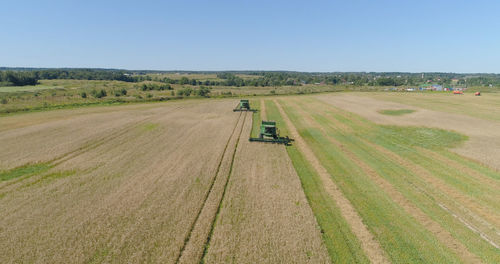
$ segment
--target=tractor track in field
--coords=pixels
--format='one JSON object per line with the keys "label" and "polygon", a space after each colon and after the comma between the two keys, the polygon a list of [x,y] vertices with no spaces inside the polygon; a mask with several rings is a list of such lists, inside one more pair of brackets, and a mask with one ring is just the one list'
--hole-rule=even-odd
{"label": "tractor track in field", "polygon": [[343,217],[350,226],[352,231],[358,239],[364,252],[372,264],[373,263],[390,263],[390,262],[385,252],[373,235],[368,229],[354,207],[344,195],[340,189],[335,183],[326,169],[320,162],[312,150],[301,136],[296,128],[282,107],[276,99],[273,100],[290,131],[291,135],[295,138],[296,145],[320,177],[324,187],[327,192],[333,199],[339,208]]}
{"label": "tractor track in field", "polygon": [[[215,222],[220,211],[222,202],[223,201],[232,171],[235,155],[247,116],[247,112],[240,112],[236,123],[223,151],[213,178],[200,208],[195,218],[190,227],[187,235],[176,259],[175,263],[188,263],[201,262],[206,253],[215,224]],[[239,132],[237,131],[240,125]]]}
{"label": "tractor track in field", "polygon": [[[351,160],[378,186],[397,204],[407,213],[415,219],[429,231],[436,236],[438,240],[452,250],[464,260],[468,263],[481,263],[481,260],[467,249],[460,241],[454,238],[452,234],[445,229],[437,222],[432,219],[419,208],[410,201],[389,182],[381,176],[372,168],[354,153],[348,149],[340,142],[332,136],[315,120],[299,106],[296,108],[311,126],[320,130],[328,139],[332,143],[340,149]],[[367,143],[363,139],[363,143]]]}

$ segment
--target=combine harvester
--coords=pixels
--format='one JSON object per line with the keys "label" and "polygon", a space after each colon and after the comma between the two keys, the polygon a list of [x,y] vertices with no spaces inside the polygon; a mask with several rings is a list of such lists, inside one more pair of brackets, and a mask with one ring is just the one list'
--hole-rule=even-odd
{"label": "combine harvester", "polygon": [[244,99],[243,98],[234,110],[233,108],[233,112],[244,111],[258,112],[256,111],[258,110],[252,109],[250,107],[250,105],[249,100]]}
{"label": "combine harvester", "polygon": [[250,137],[249,140],[250,141],[273,143],[281,144],[290,145],[290,142],[294,139],[290,139],[287,135],[286,137],[281,137],[279,133],[279,129],[276,126],[276,122],[274,121],[265,121],[263,120],[261,124],[259,137],[258,138],[254,138]]}

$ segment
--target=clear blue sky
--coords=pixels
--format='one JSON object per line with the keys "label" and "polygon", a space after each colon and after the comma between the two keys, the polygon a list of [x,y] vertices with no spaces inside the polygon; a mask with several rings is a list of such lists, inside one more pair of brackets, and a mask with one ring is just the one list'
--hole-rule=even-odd
{"label": "clear blue sky", "polygon": [[0,2],[0,66],[57,67],[90,67],[171,70],[286,70],[309,71],[396,71],[489,72],[500,73],[500,1],[403,0],[303,1],[162,1],[66,0],[62,1],[38,0],[7,0]]}

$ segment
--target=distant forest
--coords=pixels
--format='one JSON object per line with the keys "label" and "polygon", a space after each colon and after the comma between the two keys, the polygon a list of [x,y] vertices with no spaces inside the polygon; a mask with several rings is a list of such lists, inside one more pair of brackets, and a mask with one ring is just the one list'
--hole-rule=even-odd
{"label": "distant forest", "polygon": [[[500,74],[486,74],[482,73],[472,74],[442,73],[366,72],[336,72],[326,73],[279,71],[226,71],[222,72],[210,71],[137,71],[114,69],[91,69],[69,68],[54,69],[36,68],[12,68],[0,67],[0,86],[13,86],[36,85],[39,80],[46,79],[108,80],[114,80],[128,82],[155,81],[171,84],[217,86],[234,86],[238,87],[251,86],[298,86],[306,84],[341,85],[370,86],[418,86],[426,83],[461,86],[500,86]],[[188,74],[216,74],[218,78],[213,80],[202,80],[190,78]],[[168,78],[160,74],[177,73],[187,74],[179,79]],[[255,76],[255,78],[240,78],[237,74],[242,74]]]}

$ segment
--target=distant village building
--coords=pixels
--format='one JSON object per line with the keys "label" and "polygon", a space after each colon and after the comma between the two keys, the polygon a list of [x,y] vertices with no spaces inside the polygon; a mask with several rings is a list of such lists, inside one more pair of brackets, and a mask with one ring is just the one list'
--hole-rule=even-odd
{"label": "distant village building", "polygon": [[438,84],[428,84],[426,83],[419,86],[418,90],[423,91],[441,91],[443,90],[443,86]]}
{"label": "distant village building", "polygon": [[443,87],[442,85],[434,84],[432,86],[431,84],[431,89],[434,91],[443,91]]}

